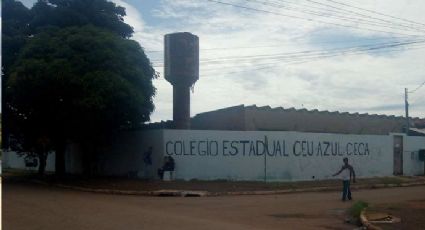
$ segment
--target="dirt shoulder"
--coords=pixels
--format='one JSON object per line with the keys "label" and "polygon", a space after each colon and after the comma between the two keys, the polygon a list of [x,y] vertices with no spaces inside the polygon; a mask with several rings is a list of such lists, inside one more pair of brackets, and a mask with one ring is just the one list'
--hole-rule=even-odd
{"label": "dirt shoulder", "polygon": [[[282,192],[323,191],[338,191],[341,187],[341,180],[324,180],[293,182],[271,182],[249,181],[227,181],[223,180],[209,181],[200,181],[196,180],[188,181],[149,181],[137,179],[110,177],[86,178],[70,176],[59,180],[52,175],[40,178],[32,174],[17,172],[5,172],[2,177],[7,181],[25,180],[30,181],[35,181],[50,185],[58,185],[63,187],[88,189],[88,190],[111,191],[147,192],[147,193],[160,190],[180,190],[203,191],[207,192],[212,195],[222,195],[255,194],[257,193],[262,194]],[[425,176],[405,177],[396,176],[398,177],[386,177],[376,178],[358,179],[356,184],[352,184],[352,189],[367,189],[421,185],[425,185]]]}
{"label": "dirt shoulder", "polygon": [[384,204],[380,204],[372,205],[367,211],[382,213],[394,216],[394,217],[402,219],[399,223],[386,224],[373,224],[378,227],[379,227],[383,230],[413,229],[422,229],[425,225],[425,201],[424,197],[418,197],[418,200],[411,200],[404,202],[391,202]]}

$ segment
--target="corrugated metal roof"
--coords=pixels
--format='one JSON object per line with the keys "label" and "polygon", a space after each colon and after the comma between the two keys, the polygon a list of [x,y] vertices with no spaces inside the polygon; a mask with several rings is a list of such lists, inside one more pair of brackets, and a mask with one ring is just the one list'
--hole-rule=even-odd
{"label": "corrugated metal roof", "polygon": [[422,134],[424,134],[425,136],[425,129],[411,128],[409,130]]}

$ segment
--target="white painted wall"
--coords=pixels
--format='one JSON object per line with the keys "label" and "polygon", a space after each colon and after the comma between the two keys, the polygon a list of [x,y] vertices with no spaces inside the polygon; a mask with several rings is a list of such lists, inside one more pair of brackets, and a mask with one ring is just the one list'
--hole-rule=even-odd
{"label": "white painted wall", "polygon": [[425,166],[423,161],[419,161],[419,150],[421,149],[425,149],[425,137],[413,137],[409,136],[408,138],[404,137],[403,143],[404,147],[403,158],[403,170],[405,175],[424,175],[424,170]]}
{"label": "white painted wall", "polygon": [[[110,144],[101,147],[101,153],[97,158],[98,164],[97,171],[100,175],[119,176],[125,176],[145,178],[155,178],[157,175],[156,171],[162,164],[163,149],[162,130],[142,131],[127,132],[117,136]],[[66,172],[72,174],[81,174],[83,171],[82,163],[83,153],[79,145],[75,144],[68,144],[65,154],[66,168]],[[24,157],[19,157],[16,152],[8,151],[3,152],[2,164],[5,169],[10,168],[29,170],[38,170],[38,168],[31,168],[25,167]],[[55,152],[49,154],[47,161],[46,171],[55,172]],[[143,155],[147,150],[149,146],[153,146],[152,157],[152,165],[145,165],[143,159]]]}
{"label": "white painted wall", "polygon": [[[157,169],[162,166],[164,156],[170,155],[175,159],[176,165],[175,178],[187,180],[195,179],[208,180],[220,179],[237,180],[257,180],[280,181],[316,180],[333,178],[330,176],[341,168],[343,158],[348,157],[355,170],[358,177],[393,176],[393,135],[384,136],[376,135],[353,135],[289,132],[233,131],[177,130],[152,130],[150,131],[137,131],[125,133],[119,136],[108,145],[103,147],[102,153],[98,159],[98,173],[105,175],[138,177],[143,178],[158,178]],[[404,175],[418,175],[424,173],[424,162],[418,161],[418,150],[425,147],[425,137],[404,137],[404,148],[403,161]],[[70,145],[67,150],[67,171],[71,173],[81,173],[81,151],[77,145]],[[24,159],[18,157],[14,152],[3,152],[3,167],[25,169]],[[144,155],[150,146],[152,146],[152,165],[146,165],[143,160]],[[47,171],[54,171],[54,153],[49,155],[47,166]],[[333,146],[338,146],[339,150],[331,149],[330,144],[326,152],[326,146],[328,142]],[[268,152],[263,153],[265,142],[268,147]]]}
{"label": "white painted wall", "polygon": [[[99,165],[99,169],[98,173],[105,175],[124,176],[144,178],[154,178],[156,175],[156,171],[162,163],[162,157],[163,151],[162,130],[153,130],[149,131],[136,131],[124,133],[118,136],[110,145],[104,146],[103,152],[99,157],[98,161]],[[145,165],[143,160],[145,152],[148,150],[149,146],[153,146],[152,157],[152,165]]]}
{"label": "white painted wall", "polygon": [[80,146],[77,144],[72,143],[67,145],[65,153],[65,169],[67,173],[72,174],[80,174],[83,172],[82,161],[82,154]]}
{"label": "white painted wall", "polygon": [[[2,168],[5,169],[11,168],[16,169],[29,170],[33,170],[37,171],[39,167],[26,167],[25,164],[25,155],[21,155],[16,152],[12,151],[4,151],[2,155]],[[49,153],[46,162],[46,172],[54,172],[55,168],[55,154],[53,153]]]}
{"label": "white painted wall", "polygon": [[[392,175],[393,169],[392,137],[388,136],[368,135],[352,135],[287,132],[234,131],[168,130],[164,130],[164,145],[165,155],[170,155],[176,160],[176,178],[185,180],[196,179],[212,180],[217,179],[244,180],[264,180],[265,176],[268,181],[288,181],[322,179],[327,179],[342,167],[342,158],[348,157],[356,172],[359,177],[387,176]],[[268,143],[269,153],[263,154],[263,143]],[[281,152],[273,150],[279,145],[283,147],[283,141],[285,146]],[[205,143],[209,143],[210,148],[208,150]]]}
{"label": "white painted wall", "polygon": [[[66,172],[72,174],[78,174],[82,173],[81,152],[78,146],[79,145],[71,144],[67,146],[65,154],[65,163]],[[21,155],[13,151],[4,151],[2,158],[2,165],[4,169],[10,168],[17,169],[28,170],[32,170],[37,171],[39,167],[25,167],[25,155]],[[46,162],[46,172],[55,172],[55,151],[48,154]]]}

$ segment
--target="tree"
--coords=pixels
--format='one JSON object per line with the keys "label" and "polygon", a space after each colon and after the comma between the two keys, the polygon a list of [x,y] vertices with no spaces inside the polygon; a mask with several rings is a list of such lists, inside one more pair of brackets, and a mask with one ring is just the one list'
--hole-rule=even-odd
{"label": "tree", "polygon": [[124,38],[130,38],[134,31],[131,26],[125,23],[123,17],[126,15],[125,8],[114,5],[116,4],[105,0],[39,0],[32,8],[31,11],[33,17],[29,25],[33,33],[34,33],[46,27],[55,27],[62,28],[76,26],[92,25],[112,32]]}
{"label": "tree", "polygon": [[155,92],[152,81],[155,76],[155,72],[140,46],[137,42],[123,38],[110,32],[90,26],[61,29],[53,29],[36,35],[27,42],[11,72],[7,85],[6,93],[9,99],[8,104],[13,109],[13,115],[22,129],[37,130],[30,135],[26,135],[32,140],[45,136],[52,140],[57,157],[63,156],[66,140],[70,139],[83,144],[88,162],[96,152],[93,147],[118,130],[134,128],[149,120],[149,115],[154,109],[152,98]]}
{"label": "tree", "polygon": [[[41,163],[46,155],[40,150],[47,151],[51,148],[56,151],[56,172],[61,175],[64,171],[64,154],[66,141],[70,139],[82,143],[88,150],[86,156],[93,155],[94,143],[98,143],[116,130],[137,127],[140,123],[148,120],[153,108],[152,98],[155,92],[151,81],[156,75],[149,61],[138,44],[128,39],[133,34],[133,29],[123,22],[125,9],[105,0],[40,0],[30,9],[25,8],[21,3],[14,0],[4,0],[2,5],[3,17],[3,55],[10,59],[3,62],[3,122],[12,126],[3,126],[3,138],[13,134],[24,151],[40,156]],[[49,145],[45,144],[48,139]]]}
{"label": "tree", "polygon": [[[25,44],[29,34],[29,29],[28,25],[31,18],[30,14],[30,10],[21,3],[14,0],[4,0],[2,3],[2,71],[2,92],[5,92],[6,82],[9,75],[10,69],[14,62],[15,62],[20,51]],[[2,105],[2,117],[3,121],[2,128],[2,149],[8,149],[10,131],[15,123],[9,115],[10,113],[10,108],[8,108],[4,102],[8,100],[7,95],[3,94],[2,97],[3,102]]]}

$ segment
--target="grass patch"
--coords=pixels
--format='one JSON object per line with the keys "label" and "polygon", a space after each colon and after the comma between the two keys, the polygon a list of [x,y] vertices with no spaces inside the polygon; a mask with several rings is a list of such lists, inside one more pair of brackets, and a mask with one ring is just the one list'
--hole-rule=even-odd
{"label": "grass patch", "polygon": [[390,184],[394,184],[399,185],[404,182],[401,178],[395,177],[386,177],[379,179],[382,181],[380,182],[387,185]]}
{"label": "grass patch", "polygon": [[355,218],[359,218],[362,210],[368,207],[369,206],[367,202],[362,201],[358,201],[352,205],[349,210],[349,214],[353,217]]}

